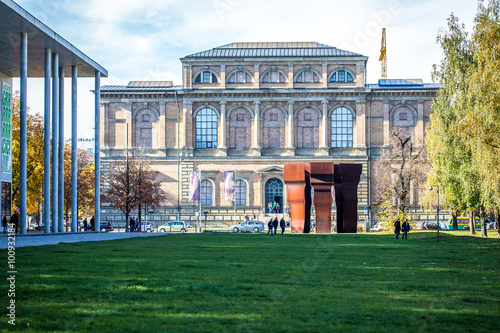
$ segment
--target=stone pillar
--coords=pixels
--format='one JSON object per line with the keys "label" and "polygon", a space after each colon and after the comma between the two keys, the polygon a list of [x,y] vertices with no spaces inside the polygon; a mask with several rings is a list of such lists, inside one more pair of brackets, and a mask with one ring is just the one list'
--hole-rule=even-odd
{"label": "stone pillar", "polygon": [[221,69],[220,76],[221,82],[221,86],[222,88],[226,88],[226,67],[225,65],[221,65],[220,67]]}
{"label": "stone pillar", "polygon": [[220,148],[223,149],[227,149],[226,142],[226,101],[221,101],[220,104],[221,108],[220,123],[221,128],[220,132],[221,136],[220,143]]}
{"label": "stone pillar", "polygon": [[417,120],[417,126],[415,126],[416,136],[415,134],[416,140],[416,144],[418,145],[423,144],[425,133],[425,126],[423,116],[424,118],[424,103],[423,99],[418,101]]}
{"label": "stone pillar", "polygon": [[255,88],[259,88],[260,86],[260,64],[254,64],[254,86]]}
{"label": "stone pillar", "polygon": [[363,97],[362,99],[357,99],[356,102],[356,138],[357,136],[356,145],[358,147],[366,147],[366,115],[365,111],[366,105],[366,101]]}
{"label": "stone pillar", "polygon": [[326,88],[328,83],[327,81],[328,77],[328,71],[327,73],[328,65],[325,63],[323,63],[322,66],[322,87]]}
{"label": "stone pillar", "polygon": [[288,101],[288,143],[287,148],[289,149],[293,149],[295,148],[294,141],[294,127],[293,123],[294,113],[294,101]]}
{"label": "stone pillar", "polygon": [[43,219],[44,233],[48,234],[51,230],[50,225],[50,199],[51,195],[50,188],[50,140],[50,129],[51,85],[51,69],[52,53],[50,48],[45,50],[45,62],[44,85],[44,184]]}
{"label": "stone pillar", "polygon": [[253,149],[259,149],[261,148],[260,143],[260,106],[261,102],[259,101],[254,101],[254,144]]}
{"label": "stone pillar", "polygon": [[289,64],[288,73],[288,86],[289,88],[293,88],[293,73],[294,75],[293,70],[293,64]]}
{"label": "stone pillar", "polygon": [[20,189],[20,204],[19,229],[21,234],[27,234],[27,223],[26,219],[27,213],[27,89],[28,67],[28,37],[26,31],[21,34],[20,61],[20,184],[19,182]]}
{"label": "stone pillar", "polygon": [[158,121],[158,148],[161,149],[165,149],[166,147],[166,139],[165,135],[166,135],[165,131],[166,111],[165,113],[166,103],[164,102],[160,102],[159,105],[159,113],[160,113]]}
{"label": "stone pillar", "polygon": [[384,119],[383,126],[383,130],[384,146],[389,146],[390,144],[390,136],[391,138],[390,132],[391,126],[390,121],[390,117],[389,113],[390,101],[386,99],[383,102],[383,113]]}
{"label": "stone pillar", "polygon": [[330,103],[326,100],[322,100],[322,113],[323,111],[322,118],[322,122],[321,143],[320,147],[324,149],[328,148],[328,119],[327,115],[328,111],[328,103]]}

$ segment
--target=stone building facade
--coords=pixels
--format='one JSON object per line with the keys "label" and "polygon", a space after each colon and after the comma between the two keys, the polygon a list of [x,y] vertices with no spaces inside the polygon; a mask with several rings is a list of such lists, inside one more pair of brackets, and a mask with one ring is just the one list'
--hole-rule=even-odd
{"label": "stone building facade", "polygon": [[[268,201],[279,201],[282,213],[287,213],[286,188],[283,178],[283,165],[288,162],[331,161],[337,163],[359,163],[363,165],[363,172],[359,188],[359,225],[365,225],[364,207],[370,205],[370,163],[389,142],[391,128],[399,127],[412,133],[416,143],[423,139],[425,126],[432,112],[431,105],[437,90],[436,86],[417,80],[380,80],[378,84],[366,84],[366,67],[368,57],[314,42],[299,43],[233,43],[181,58],[183,78],[182,86],[176,86],[170,81],[131,81],[127,86],[102,86],[101,91],[101,162],[104,173],[117,160],[123,159],[128,137],[128,147],[145,149],[168,197],[164,206],[153,213],[151,218],[157,222],[178,219],[192,221],[200,204],[202,214],[207,211],[207,221],[232,222],[236,211],[238,221],[245,215],[264,215]],[[201,203],[189,201],[189,170],[201,170]],[[225,201],[223,171],[236,171],[236,203]],[[102,217],[119,224],[125,220],[119,212],[103,202]]]}

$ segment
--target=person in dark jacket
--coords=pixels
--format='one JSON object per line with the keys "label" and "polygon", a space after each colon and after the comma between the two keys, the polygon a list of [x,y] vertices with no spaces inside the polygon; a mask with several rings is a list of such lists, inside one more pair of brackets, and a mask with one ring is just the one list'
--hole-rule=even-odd
{"label": "person in dark jacket", "polygon": [[406,239],[407,241],[407,234],[410,230],[410,226],[408,220],[406,219],[402,225],[402,229],[403,233],[402,239]]}
{"label": "person in dark jacket", "polygon": [[268,234],[272,234],[270,235],[274,234],[272,233],[273,223],[273,219],[270,219],[268,223]]}
{"label": "person in dark jacket", "polygon": [[395,230],[395,239],[398,239],[401,229],[400,219],[397,219],[394,224]]}
{"label": "person in dark jacket", "polygon": [[7,233],[7,218],[8,217],[4,216],[2,221],[3,233]]}
{"label": "person in dark jacket", "polygon": [[19,213],[16,211],[11,217],[10,223],[14,228],[14,232],[17,233],[19,228]]}
{"label": "person in dark jacket", "polygon": [[282,236],[285,231],[285,228],[286,224],[284,218],[282,217],[280,221],[281,232]]}
{"label": "person in dark jacket", "polygon": [[278,218],[276,217],[273,222],[274,231],[274,235],[276,235],[277,229],[279,222],[278,223]]}
{"label": "person in dark jacket", "polygon": [[134,231],[135,223],[134,219],[132,218],[134,217],[130,217],[129,224],[129,231],[132,232]]}
{"label": "person in dark jacket", "polygon": [[93,231],[97,230],[95,228],[95,218],[93,215],[90,221],[91,226],[92,230]]}

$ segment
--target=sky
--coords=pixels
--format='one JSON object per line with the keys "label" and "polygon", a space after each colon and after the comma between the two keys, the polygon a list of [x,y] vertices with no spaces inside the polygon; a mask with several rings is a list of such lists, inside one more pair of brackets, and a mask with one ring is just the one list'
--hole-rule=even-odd
{"label": "sky", "polygon": [[[102,66],[108,70],[109,77],[101,79],[101,85],[126,85],[129,81],[144,80],[164,80],[173,81],[175,85],[182,85],[180,57],[234,42],[258,42],[314,41],[361,54],[369,57],[367,68],[367,83],[377,83],[381,73],[381,65],[379,61],[382,28],[386,28],[387,42],[388,78],[419,78],[431,83],[432,66],[439,63],[443,53],[435,40],[440,32],[446,31],[447,21],[451,13],[457,16],[470,33],[473,28],[473,21],[477,8],[477,0],[252,0],[15,0],[18,4]],[[93,79],[81,78],[78,82],[78,138],[93,138],[94,110]],[[28,79],[28,102],[31,112],[43,113],[43,79]],[[70,98],[68,93],[65,97],[65,137],[69,138],[71,133]],[[65,92],[70,92],[70,82],[67,78]],[[14,89],[19,85],[14,80]]]}

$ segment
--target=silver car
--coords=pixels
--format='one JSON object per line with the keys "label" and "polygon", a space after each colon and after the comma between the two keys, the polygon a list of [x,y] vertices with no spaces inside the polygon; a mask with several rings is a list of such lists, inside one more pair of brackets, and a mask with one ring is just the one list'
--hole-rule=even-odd
{"label": "silver car", "polygon": [[256,232],[263,231],[265,228],[263,223],[259,221],[246,221],[239,224],[230,226],[228,231],[236,232],[243,231],[247,231]]}

